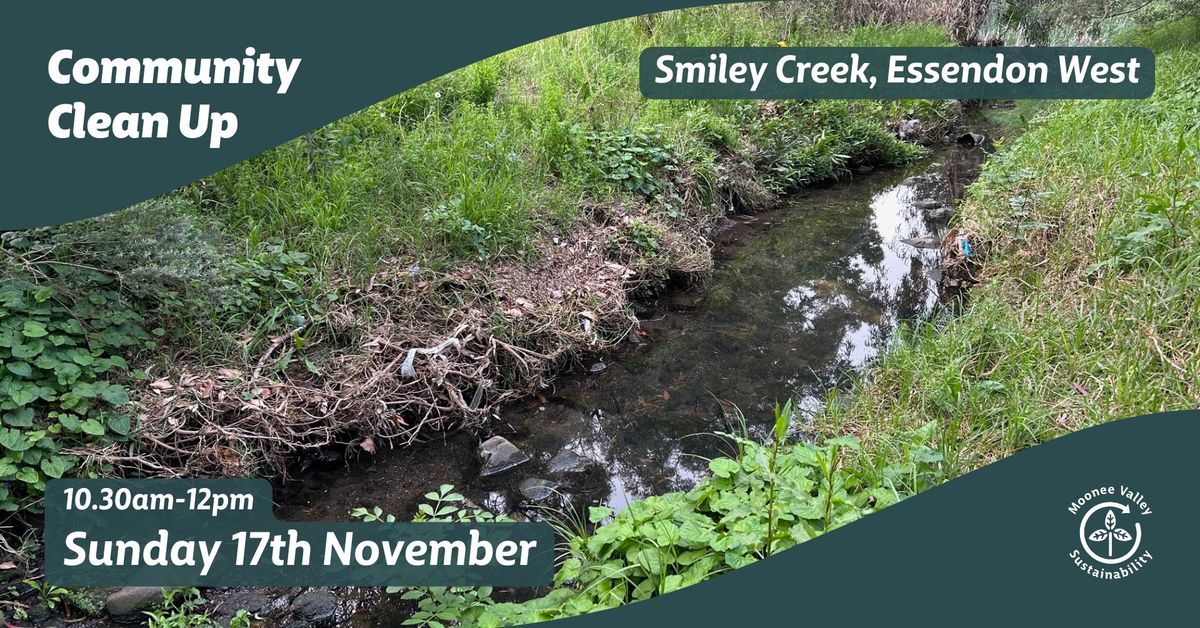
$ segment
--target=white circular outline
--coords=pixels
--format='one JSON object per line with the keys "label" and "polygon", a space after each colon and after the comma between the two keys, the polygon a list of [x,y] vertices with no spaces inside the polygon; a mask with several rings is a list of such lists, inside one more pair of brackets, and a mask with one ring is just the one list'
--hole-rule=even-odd
{"label": "white circular outline", "polygon": [[1118,509],[1124,514],[1130,514],[1130,506],[1112,502],[1103,502],[1095,505],[1085,513],[1080,523],[1079,534],[1081,544],[1086,553],[1093,559],[1104,564],[1113,565],[1122,563],[1130,559],[1137,551],[1140,544],[1141,537],[1140,522],[1135,522],[1135,534],[1133,546],[1125,555],[1114,559],[1103,558],[1097,555],[1091,550],[1086,537],[1086,523],[1095,511],[1103,507],[1109,507]]}

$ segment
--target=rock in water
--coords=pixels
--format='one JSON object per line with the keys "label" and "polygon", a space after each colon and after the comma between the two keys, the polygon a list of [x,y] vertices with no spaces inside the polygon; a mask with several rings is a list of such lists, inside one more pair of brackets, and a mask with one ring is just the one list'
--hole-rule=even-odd
{"label": "rock in water", "polygon": [[917,248],[928,249],[935,249],[940,248],[941,238],[934,236],[923,236],[921,237],[901,239],[900,242]]}
{"label": "rock in water", "polygon": [[924,199],[913,202],[913,206],[919,209],[932,209],[940,207],[944,205],[942,201],[930,199]]}
{"label": "rock in water", "polygon": [[578,473],[586,470],[593,462],[592,460],[567,449],[564,449],[551,458],[548,464],[548,469],[551,474]]}
{"label": "rock in water", "polygon": [[336,625],[336,619],[338,599],[331,591],[323,589],[316,589],[302,594],[293,601],[292,608],[293,623],[314,628],[324,628]]}
{"label": "rock in water", "polygon": [[520,482],[518,489],[524,497],[533,502],[540,502],[549,498],[554,495],[558,485],[551,481],[539,478],[526,478]]}
{"label": "rock in water", "polygon": [[529,456],[522,452],[508,440],[500,436],[493,436],[479,445],[479,455],[482,463],[481,476],[487,476],[494,475],[513,468],[530,460]]}
{"label": "rock in water", "polygon": [[286,599],[281,599],[277,602],[270,597],[257,590],[243,590],[234,592],[220,599],[219,605],[214,609],[212,617],[216,620],[216,624],[222,626],[229,626],[229,621],[239,610],[244,609],[252,616],[267,617],[273,614],[277,614],[286,604]]}
{"label": "rock in water", "polygon": [[957,140],[958,144],[966,147],[981,146],[986,142],[987,138],[981,134],[968,132],[961,135]]}
{"label": "rock in water", "polygon": [[927,215],[931,220],[940,221],[946,221],[953,215],[954,209],[948,206],[942,206],[929,211]]}
{"label": "rock in water", "polygon": [[141,620],[146,618],[141,615],[142,611],[151,610],[163,602],[164,591],[162,587],[131,586],[121,588],[108,596],[106,600],[106,608],[109,614],[115,617],[129,616],[136,613]]}

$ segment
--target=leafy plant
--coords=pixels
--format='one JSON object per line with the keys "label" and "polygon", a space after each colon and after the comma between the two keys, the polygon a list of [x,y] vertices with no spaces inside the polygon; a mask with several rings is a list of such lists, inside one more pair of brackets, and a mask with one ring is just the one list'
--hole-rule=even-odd
{"label": "leafy plant", "polygon": [[589,534],[580,532],[566,542],[566,557],[555,576],[556,589],[547,596],[522,603],[495,604],[478,617],[481,626],[543,621],[609,608],[673,591],[740,567],[855,520],[864,515],[896,502],[902,495],[890,489],[869,485],[857,472],[843,465],[843,449],[858,449],[858,442],[850,438],[831,439],[823,444],[785,444],[792,409],[788,404],[777,408],[773,443],[764,446],[742,437],[725,435],[738,443],[740,458],[716,458],[708,464],[713,475],[688,492],[671,493],[632,502],[626,510],[615,514],[608,507],[591,507],[588,518],[594,525],[607,521]]}
{"label": "leafy plant", "polygon": [[[440,628],[450,621],[473,625],[486,608],[492,604],[492,587],[386,587],[386,593],[401,593],[401,599],[414,602],[417,608],[411,617],[404,621],[403,625],[429,626]],[[469,506],[463,496],[455,491],[453,485],[443,484],[439,488],[424,495],[425,501],[419,504],[413,522],[484,522],[509,521],[507,517],[494,515],[488,511]],[[370,522],[395,522],[395,516],[384,513],[378,506],[371,509],[360,507],[349,513],[354,517]]]}
{"label": "leafy plant", "polygon": [[190,588],[181,593],[174,589],[165,589],[163,595],[163,602],[161,607],[153,611],[146,611],[148,628],[206,628],[215,625],[207,611],[202,608],[207,602],[197,588]]}
{"label": "leafy plant", "polygon": [[229,628],[250,628],[252,624],[252,616],[247,609],[239,609],[230,620],[229,624]]}
{"label": "leafy plant", "polygon": [[588,134],[584,168],[589,173],[594,184],[598,186],[608,185],[624,191],[640,193],[648,198],[661,191],[663,186],[662,178],[671,172],[678,170],[678,156],[674,148],[663,137],[664,127],[655,126],[648,129],[628,132],[596,131]]}
{"label": "leafy plant", "polygon": [[86,616],[93,617],[98,617],[104,614],[106,610],[104,599],[101,595],[88,589],[80,588],[75,589],[66,589],[63,595],[65,606],[69,608],[78,610]]}
{"label": "leafy plant", "polygon": [[[164,333],[162,329],[146,332],[140,315],[122,298],[111,275],[89,268],[47,261],[31,263],[17,252],[5,260],[5,279],[0,280],[0,414],[4,423],[0,430],[0,483],[0,509],[12,511],[33,504],[41,497],[48,479],[61,477],[76,465],[75,458],[59,453],[65,448],[83,445],[98,446],[127,439],[133,429],[132,420],[124,408],[131,401],[125,388],[115,380],[130,369],[122,354],[156,346],[153,337]],[[20,247],[22,242],[11,240],[8,247]]]}
{"label": "leafy plant", "polygon": [[23,581],[36,593],[39,605],[47,610],[52,611],[63,605],[67,598],[68,590],[62,587],[54,586],[47,582],[30,579]]}
{"label": "leafy plant", "polygon": [[656,228],[653,226],[641,221],[634,221],[627,226],[625,233],[634,246],[638,248],[644,255],[654,256],[660,247],[660,240],[661,236]]}

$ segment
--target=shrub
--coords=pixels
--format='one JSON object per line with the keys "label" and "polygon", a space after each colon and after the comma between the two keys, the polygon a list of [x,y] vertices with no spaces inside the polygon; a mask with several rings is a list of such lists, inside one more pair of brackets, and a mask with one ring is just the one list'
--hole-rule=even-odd
{"label": "shrub", "polygon": [[[41,498],[47,479],[63,477],[77,462],[62,450],[84,445],[95,447],[127,439],[133,427],[125,406],[131,401],[125,388],[112,380],[130,368],[123,354],[154,346],[152,335],[143,328],[141,317],[120,294],[111,275],[88,268],[52,262],[20,262],[5,257],[5,277],[0,284],[0,413],[3,421],[0,438],[4,453],[0,465],[0,509],[12,511],[34,505]],[[9,247],[19,247],[23,242],[9,240]]]}

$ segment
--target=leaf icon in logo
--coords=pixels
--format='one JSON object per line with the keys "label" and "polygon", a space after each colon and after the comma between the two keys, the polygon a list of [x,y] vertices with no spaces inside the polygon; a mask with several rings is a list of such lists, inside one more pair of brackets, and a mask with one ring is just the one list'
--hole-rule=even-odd
{"label": "leaf icon in logo", "polygon": [[1120,528],[1116,528],[1116,520],[1114,512],[1110,509],[1106,513],[1104,522],[1105,528],[1095,530],[1089,534],[1088,540],[1094,542],[1100,542],[1107,541],[1108,547],[1108,556],[1111,558],[1113,554],[1112,544],[1113,540],[1127,542],[1132,540],[1132,536],[1124,529]]}

